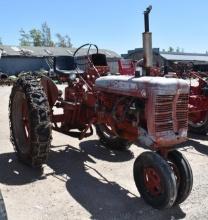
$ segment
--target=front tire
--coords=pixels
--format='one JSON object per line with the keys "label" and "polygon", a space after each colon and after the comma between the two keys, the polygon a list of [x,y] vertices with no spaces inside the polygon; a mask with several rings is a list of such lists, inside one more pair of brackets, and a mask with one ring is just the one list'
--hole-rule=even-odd
{"label": "front tire", "polygon": [[99,124],[95,125],[96,129],[96,132],[100,139],[100,142],[107,148],[114,150],[124,151],[129,149],[131,145],[131,144],[128,140],[121,138],[114,134],[110,127],[103,123],[104,124]]}
{"label": "front tire", "polygon": [[172,207],[176,199],[177,194],[176,181],[173,171],[169,165],[161,156],[156,153],[152,152],[144,152],[138,156],[134,164],[133,171],[135,183],[138,190],[141,196],[146,202],[154,208],[159,209],[163,209]]}
{"label": "front tire", "polygon": [[31,166],[35,167],[39,167],[46,162],[48,155],[50,145],[51,141],[51,126],[49,114],[49,104],[46,96],[37,78],[29,74],[20,77],[14,85],[11,92],[9,106],[10,131],[11,135],[11,141],[16,151],[18,158],[23,162]]}
{"label": "front tire", "polygon": [[168,161],[169,161],[173,164],[172,166],[175,173],[178,191],[177,196],[175,203],[175,204],[179,204],[186,200],[186,199],[189,195],[192,189],[193,183],[193,177],[192,170],[189,163],[185,157],[184,158],[183,154],[176,150],[172,150],[174,151],[170,151],[168,155]]}

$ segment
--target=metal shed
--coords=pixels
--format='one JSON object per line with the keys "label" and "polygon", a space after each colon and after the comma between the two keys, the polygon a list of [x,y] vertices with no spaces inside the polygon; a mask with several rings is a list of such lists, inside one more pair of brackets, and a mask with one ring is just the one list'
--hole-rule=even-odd
{"label": "metal shed", "polygon": [[[49,47],[29,47],[11,46],[1,45],[0,48],[0,72],[3,72],[9,75],[14,75],[19,73],[23,71],[37,71],[41,69],[43,69],[48,70],[49,68],[47,64],[46,59],[47,57],[62,56],[73,56],[73,54],[76,49],[77,48],[71,48]],[[118,71],[117,62],[120,58],[120,55],[113,51],[104,49],[99,49],[99,52],[105,54],[107,58],[108,63],[112,72],[116,72]],[[87,51],[87,49],[81,49],[78,55],[83,56],[81,55],[86,55]],[[92,50],[93,53],[96,50]]]}
{"label": "metal shed", "polygon": [[[198,53],[191,53],[171,52],[161,52],[159,48],[154,48],[153,51],[153,63],[158,66],[165,65],[169,66],[171,63],[176,62],[191,62],[194,64],[196,72],[197,70],[204,71],[208,71],[208,54]],[[143,48],[135,48],[137,49],[127,51],[127,54],[122,54],[122,58],[123,57],[126,59],[131,59],[138,60],[142,58],[143,56]]]}

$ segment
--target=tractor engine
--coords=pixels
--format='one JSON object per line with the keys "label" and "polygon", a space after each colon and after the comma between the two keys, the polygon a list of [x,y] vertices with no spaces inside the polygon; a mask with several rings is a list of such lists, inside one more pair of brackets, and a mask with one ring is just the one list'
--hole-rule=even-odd
{"label": "tractor engine", "polygon": [[95,83],[96,90],[99,91],[99,94],[97,110],[98,123],[106,123],[116,135],[129,140],[134,141],[138,139],[147,146],[155,148],[159,147],[163,147],[167,148],[185,141],[187,136],[188,104],[189,85],[183,80],[175,79],[167,79],[163,77],[146,77],[136,78],[128,76],[107,76],[98,78]]}

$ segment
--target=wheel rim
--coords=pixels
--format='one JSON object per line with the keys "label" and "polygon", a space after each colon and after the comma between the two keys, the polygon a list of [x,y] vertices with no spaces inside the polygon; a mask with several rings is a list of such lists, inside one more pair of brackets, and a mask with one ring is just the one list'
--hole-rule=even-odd
{"label": "wheel rim", "polygon": [[176,165],[173,161],[169,160],[168,163],[171,168],[173,171],[175,176],[177,189],[179,188],[181,179],[180,174],[180,173],[177,166]]}
{"label": "wheel rim", "polygon": [[27,102],[24,92],[20,90],[21,91],[17,91],[14,97],[13,102],[13,107],[12,116],[13,120],[12,122],[13,124],[13,128],[14,136],[18,138],[14,139],[16,140],[18,147],[19,150],[23,153],[27,153],[29,149],[28,144],[29,146],[30,140],[30,131],[29,114]]}
{"label": "wheel rim", "polygon": [[162,192],[163,191],[162,188],[161,180],[160,176],[157,171],[153,168],[148,167],[150,168],[145,168],[144,171],[144,183],[147,190],[152,196],[159,196]]}
{"label": "wheel rim", "polygon": [[190,115],[189,120],[189,125],[195,128],[199,128],[206,124],[208,120],[208,112],[204,111],[205,112],[201,112]]}

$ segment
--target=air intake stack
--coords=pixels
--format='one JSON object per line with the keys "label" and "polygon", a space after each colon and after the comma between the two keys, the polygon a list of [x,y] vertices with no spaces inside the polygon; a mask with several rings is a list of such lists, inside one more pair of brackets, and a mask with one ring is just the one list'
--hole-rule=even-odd
{"label": "air intake stack", "polygon": [[143,34],[143,50],[144,68],[144,75],[150,75],[150,69],[153,65],[153,60],[152,43],[152,34],[153,33],[149,32],[149,14],[152,8],[151,4],[144,12],[144,20],[145,32]]}

